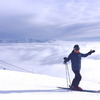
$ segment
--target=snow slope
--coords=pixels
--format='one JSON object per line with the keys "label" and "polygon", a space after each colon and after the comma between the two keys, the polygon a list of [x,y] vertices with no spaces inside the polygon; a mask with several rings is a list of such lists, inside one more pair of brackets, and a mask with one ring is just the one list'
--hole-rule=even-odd
{"label": "snow slope", "polygon": [[[33,100],[54,100],[52,99],[59,100],[67,100],[65,99],[72,100],[88,100],[86,99],[93,100],[99,100],[100,98],[100,94],[94,93],[77,92],[68,91],[62,90],[55,88],[58,86],[66,86],[66,81],[65,79],[52,77],[45,75],[34,74],[30,73],[18,72],[12,71],[0,70],[0,99],[3,100]],[[98,84],[94,82],[89,83],[87,82],[83,82],[84,84],[84,86],[88,84],[88,87],[91,88],[91,86],[96,86],[95,89],[99,88],[100,89],[99,84]]]}
{"label": "snow slope", "polygon": [[[55,42],[47,43],[25,43],[19,44],[21,43],[15,44],[0,44],[0,94],[0,99],[3,100],[14,100],[22,99],[25,100],[34,100],[32,99],[39,100],[47,100],[51,99],[64,100],[68,99],[71,100],[85,100],[83,99],[99,100],[100,98],[100,94],[87,93],[75,92],[67,92],[63,90],[60,90],[55,87],[60,86],[66,87],[66,82],[65,65],[63,65],[63,57],[68,56],[68,54],[72,51],[73,47],[75,44],[79,44],[81,48],[81,52],[84,53],[88,52],[91,49],[95,49],[96,51],[95,53],[86,58],[82,59],[82,70],[81,68],[82,80],[80,86],[84,89],[96,90],[100,90],[100,62],[100,42],[79,42],[53,41]],[[70,75],[71,81],[73,78],[73,74],[71,70],[70,61],[68,64]],[[7,71],[9,70],[14,70],[12,71]],[[1,70],[4,69],[6,70]]]}

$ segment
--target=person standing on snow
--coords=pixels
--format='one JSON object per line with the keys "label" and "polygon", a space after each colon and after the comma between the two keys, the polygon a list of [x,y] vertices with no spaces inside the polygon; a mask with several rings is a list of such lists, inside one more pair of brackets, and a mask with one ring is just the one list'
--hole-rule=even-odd
{"label": "person standing on snow", "polygon": [[72,71],[74,72],[75,76],[75,78],[74,78],[70,87],[71,89],[76,90],[82,90],[81,86],[80,88],[79,85],[80,82],[82,77],[80,73],[81,67],[81,57],[88,57],[86,56],[90,55],[96,51],[94,50],[90,50],[88,53],[84,54],[79,52],[80,50],[80,49],[79,45],[75,45],[72,52],[69,54],[68,58],[66,57],[64,57],[64,64],[65,64],[69,61],[71,60]]}

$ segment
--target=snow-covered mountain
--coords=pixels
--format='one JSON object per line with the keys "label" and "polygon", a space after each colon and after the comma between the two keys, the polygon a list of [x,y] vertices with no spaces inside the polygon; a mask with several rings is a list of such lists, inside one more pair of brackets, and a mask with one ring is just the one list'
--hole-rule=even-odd
{"label": "snow-covered mountain", "polygon": [[29,39],[0,39],[0,43],[32,43],[36,42],[39,43],[44,42],[48,42],[48,40],[36,40],[32,38],[27,38]]}

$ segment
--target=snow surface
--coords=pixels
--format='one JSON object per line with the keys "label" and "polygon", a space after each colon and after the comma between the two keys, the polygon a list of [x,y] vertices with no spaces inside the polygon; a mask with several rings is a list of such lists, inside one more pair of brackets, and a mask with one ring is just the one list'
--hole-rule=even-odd
{"label": "snow surface", "polygon": [[[11,71],[1,70],[0,73],[0,99],[3,100],[33,100],[33,99],[36,100],[66,100],[66,99],[71,100],[88,100],[86,99],[93,100],[99,100],[100,98],[100,94],[96,93],[92,93],[78,92],[74,92],[70,91],[70,92],[63,90],[58,89],[55,87],[60,86],[66,86],[66,82],[65,79],[52,77],[44,75],[35,74],[29,73],[19,72]],[[95,89],[100,89],[99,84],[98,84],[94,82],[83,82],[84,86],[83,84],[84,87],[88,85],[88,88]]]}
{"label": "snow surface", "polygon": [[[88,52],[91,49],[95,49],[96,51],[95,53],[87,57],[82,59],[82,70],[81,68],[82,80],[80,86],[84,89],[96,90],[100,90],[100,68],[99,63],[100,59],[99,55],[100,55],[99,49],[100,51],[100,42],[75,42],[57,41],[49,43],[25,43],[19,44],[21,43],[15,44],[0,44],[0,94],[0,99],[3,100],[21,100],[19,99],[28,100],[49,100],[53,99],[58,100],[67,100],[65,99],[72,100],[88,100],[86,99],[95,100],[99,100],[100,98],[100,93],[92,93],[74,92],[70,91],[70,92],[63,90],[58,89],[57,86],[67,87],[66,86],[66,80],[65,65],[63,65],[63,57],[68,56],[68,54],[72,51],[73,47],[75,44],[79,44],[81,49],[81,52],[84,53]],[[73,73],[71,70],[70,61],[68,64],[70,75],[71,81],[73,78]]]}

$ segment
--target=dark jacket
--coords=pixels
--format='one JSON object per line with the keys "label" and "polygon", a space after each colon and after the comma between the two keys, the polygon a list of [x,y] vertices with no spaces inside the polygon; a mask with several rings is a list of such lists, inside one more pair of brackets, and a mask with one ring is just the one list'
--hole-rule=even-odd
{"label": "dark jacket", "polygon": [[74,49],[69,55],[67,59],[67,61],[71,60],[72,70],[75,71],[80,71],[81,67],[81,57],[86,57],[92,53],[90,52],[89,52],[85,54],[78,52],[80,53],[76,53],[75,54]]}

